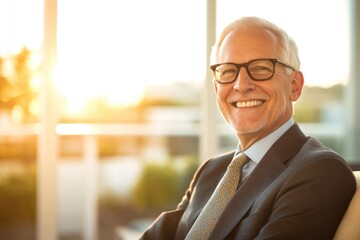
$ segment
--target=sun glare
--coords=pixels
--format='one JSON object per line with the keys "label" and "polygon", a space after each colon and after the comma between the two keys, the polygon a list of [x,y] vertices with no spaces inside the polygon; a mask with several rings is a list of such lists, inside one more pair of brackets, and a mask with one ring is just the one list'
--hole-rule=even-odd
{"label": "sun glare", "polygon": [[[142,97],[147,85],[189,81],[204,81],[206,28],[204,1],[173,1],[163,0],[141,1],[141,9],[138,1],[99,1],[77,0],[75,1],[58,1],[58,24],[57,28],[58,44],[57,66],[55,83],[60,95],[67,99],[71,112],[80,111],[92,98],[101,97],[113,105],[136,104]],[[268,7],[258,8],[257,2],[248,1],[238,9],[239,0],[230,1],[226,4],[218,4],[217,29],[221,29],[223,25],[241,16],[257,15],[269,19],[289,31],[298,43],[307,85],[322,86],[326,87],[337,83],[346,83],[348,75],[349,55],[349,25],[347,21],[348,7],[345,2],[320,0],[313,3],[316,7],[308,8],[310,3],[298,4],[299,13],[307,11],[307,18],[296,18],[297,13],[280,10],[281,14],[276,14],[276,8],[268,11],[275,3],[269,1]],[[24,44],[32,50],[40,49],[42,33],[42,0],[0,0],[0,53],[9,53],[21,48]],[[326,64],[333,59],[341,59],[331,71],[319,71],[319,62],[324,66],[331,66],[333,62]],[[284,0],[274,0],[277,5],[282,5]],[[326,11],[318,11],[323,5],[327,6]],[[183,13],[187,13],[185,18]]]}
{"label": "sun glare", "polygon": [[129,105],[138,103],[142,98],[144,85],[135,86],[134,84],[128,84],[124,81],[115,77],[111,77],[111,71],[105,66],[92,66],[91,59],[80,64],[70,58],[63,66],[61,61],[57,66],[55,72],[55,86],[60,96],[66,99],[69,113],[74,113],[81,112],[85,107],[89,101],[95,98],[102,98],[110,105],[114,106]]}
{"label": "sun glare", "polygon": [[[138,9],[138,1],[130,1],[126,3],[119,1],[96,1],[78,0],[76,1],[59,1],[58,10],[58,56],[56,84],[61,94],[65,95],[71,102],[72,108],[79,109],[91,98],[102,96],[112,105],[136,104],[142,99],[144,91],[147,85],[160,84],[166,84],[172,81],[199,81],[203,80],[205,65],[205,27],[204,16],[203,3],[196,1],[196,3],[190,0],[170,3],[166,0],[142,1],[143,7]],[[198,17],[198,19],[183,18],[181,12],[186,12]],[[156,14],[153,13],[158,6],[166,7],[167,11],[160,11]],[[153,11],[148,11],[151,7]],[[168,19],[165,23],[164,19]]]}
{"label": "sun glare", "polygon": [[30,49],[41,49],[42,40],[43,16],[42,0],[0,0],[0,55],[17,54],[24,46]]}

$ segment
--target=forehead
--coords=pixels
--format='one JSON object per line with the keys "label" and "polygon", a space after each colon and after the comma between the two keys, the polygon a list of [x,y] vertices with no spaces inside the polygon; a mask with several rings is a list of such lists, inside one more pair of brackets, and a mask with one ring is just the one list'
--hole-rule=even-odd
{"label": "forehead", "polygon": [[251,28],[245,29],[237,29],[230,32],[224,39],[219,49],[218,62],[243,62],[248,61],[255,58],[280,58],[281,60],[279,42],[275,35],[268,30]]}

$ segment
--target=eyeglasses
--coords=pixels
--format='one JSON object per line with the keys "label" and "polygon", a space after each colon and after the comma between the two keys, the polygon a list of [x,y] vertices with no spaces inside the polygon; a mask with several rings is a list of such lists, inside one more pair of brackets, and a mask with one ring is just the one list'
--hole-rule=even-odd
{"label": "eyeglasses", "polygon": [[234,63],[230,62],[217,64],[210,66],[213,72],[216,81],[221,84],[225,84],[234,82],[238,76],[241,68],[244,67],[246,70],[250,78],[255,81],[263,81],[271,79],[274,75],[276,62],[294,71],[296,70],[287,64],[283,63],[276,59],[268,58],[264,58],[262,59],[254,59],[244,63]]}

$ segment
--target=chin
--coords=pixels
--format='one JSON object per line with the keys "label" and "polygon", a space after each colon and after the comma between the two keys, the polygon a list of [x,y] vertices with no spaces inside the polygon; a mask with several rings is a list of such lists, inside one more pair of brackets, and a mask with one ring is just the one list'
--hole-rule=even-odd
{"label": "chin", "polygon": [[264,124],[253,122],[252,123],[246,124],[239,124],[235,125],[233,124],[229,125],[237,132],[235,133],[243,135],[246,134],[253,134],[257,132],[259,132],[263,129],[264,125]]}

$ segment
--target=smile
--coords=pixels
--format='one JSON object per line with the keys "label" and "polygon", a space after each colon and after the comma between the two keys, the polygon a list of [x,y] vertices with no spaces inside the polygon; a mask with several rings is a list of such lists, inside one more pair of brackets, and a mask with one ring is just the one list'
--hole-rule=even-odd
{"label": "smile", "polygon": [[255,107],[263,104],[266,101],[260,100],[255,100],[251,101],[237,102],[234,103],[234,105],[239,108],[251,107]]}

